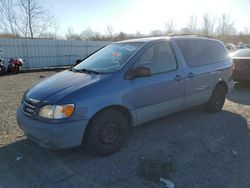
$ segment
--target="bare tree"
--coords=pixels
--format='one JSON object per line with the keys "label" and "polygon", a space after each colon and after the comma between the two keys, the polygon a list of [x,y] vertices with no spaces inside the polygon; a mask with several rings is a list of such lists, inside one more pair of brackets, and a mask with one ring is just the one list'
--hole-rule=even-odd
{"label": "bare tree", "polygon": [[191,15],[188,23],[185,29],[187,33],[195,34],[199,32],[198,24],[198,20],[197,16],[192,15],[192,17]]}
{"label": "bare tree", "polygon": [[113,37],[114,30],[113,29],[112,25],[107,25],[106,32],[107,37],[110,39],[114,38]]}
{"label": "bare tree", "polygon": [[40,38],[44,38],[57,39],[63,39],[63,37],[59,35],[58,31],[59,31],[60,26],[58,22],[56,22],[48,29],[50,30],[47,30],[41,34],[40,33]]}
{"label": "bare tree", "polygon": [[16,25],[17,21],[17,16],[15,12],[15,3],[17,2],[10,0],[0,0],[0,5],[1,9],[0,14],[0,19],[1,21],[0,28],[2,31],[3,32],[8,33],[13,35],[17,35],[18,33],[18,29]]}
{"label": "bare tree", "polygon": [[40,4],[40,0],[0,0],[0,4],[2,8],[1,13],[1,20],[2,22],[1,29],[6,32],[13,34],[19,34],[25,37],[29,37],[31,38],[38,37],[42,36],[43,33],[48,31],[49,28],[55,24],[55,20],[49,9],[46,9]]}
{"label": "bare tree", "polygon": [[56,33],[50,32],[43,32],[45,33],[41,34],[41,38],[54,39],[59,39],[60,38]]}
{"label": "bare tree", "polygon": [[173,19],[171,19],[167,21],[165,25],[166,27],[166,34],[172,34],[177,32],[176,27],[175,29],[175,25]]}
{"label": "bare tree", "polygon": [[139,38],[143,37],[143,34],[139,31],[137,31],[134,36],[136,37],[134,38]]}
{"label": "bare tree", "polygon": [[212,20],[209,15],[210,14],[206,13],[203,15],[202,26],[201,33],[208,36],[213,34],[214,32],[214,30],[215,20]]}
{"label": "bare tree", "polygon": [[79,34],[75,33],[73,29],[71,28],[72,27],[68,28],[68,30],[65,36],[67,40],[82,40],[82,38]]}
{"label": "bare tree", "polygon": [[84,40],[88,40],[95,35],[95,32],[91,29],[93,28],[87,27],[86,26],[85,31],[84,29],[81,33],[81,38]]}
{"label": "bare tree", "polygon": [[119,34],[114,37],[114,40],[117,41],[125,40],[129,39],[129,38],[128,34],[127,34],[123,32],[119,32]]}
{"label": "bare tree", "polygon": [[50,12],[50,9],[46,9],[40,5],[40,0],[19,0],[21,9],[23,11],[21,11],[24,17],[24,24],[28,29],[28,36],[32,38],[34,38],[34,36],[39,37],[50,27],[54,24],[54,18]]}
{"label": "bare tree", "polygon": [[221,40],[224,40],[229,37],[227,36],[231,36],[235,34],[236,34],[236,30],[234,26],[234,21],[231,21],[231,19],[229,15],[223,14],[218,20],[218,26],[216,30],[217,30],[217,33]]}
{"label": "bare tree", "polygon": [[150,36],[163,36],[164,34],[162,33],[164,32],[158,29],[157,30],[153,30],[150,32]]}

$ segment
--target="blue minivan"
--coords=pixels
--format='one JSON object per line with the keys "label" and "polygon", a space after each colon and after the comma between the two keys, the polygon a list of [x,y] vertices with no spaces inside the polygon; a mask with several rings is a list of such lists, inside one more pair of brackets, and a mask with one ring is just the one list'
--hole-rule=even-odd
{"label": "blue minivan", "polygon": [[217,40],[199,36],[170,36],[172,37],[149,38],[129,40],[114,43],[103,48],[85,59],[79,64],[69,69],[54,75],[38,83],[25,92],[21,105],[17,108],[17,120],[20,127],[31,140],[46,148],[57,149],[69,148],[86,144],[87,148],[95,155],[109,155],[119,150],[126,140],[130,128],[159,117],[198,105],[205,104],[206,110],[210,112],[219,112],[223,108],[225,97],[233,88],[232,71],[233,63],[224,44]]}

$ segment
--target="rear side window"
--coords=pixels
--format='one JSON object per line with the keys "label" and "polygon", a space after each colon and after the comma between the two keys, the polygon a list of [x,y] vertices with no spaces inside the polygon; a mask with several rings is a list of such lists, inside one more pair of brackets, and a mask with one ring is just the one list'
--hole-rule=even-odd
{"label": "rear side window", "polygon": [[204,40],[194,39],[196,40],[191,39],[187,39],[185,40],[177,40],[176,42],[178,46],[182,52],[187,63],[190,67],[196,67],[211,64],[216,63],[220,60],[222,60],[228,57],[228,52],[226,48],[220,43],[216,41]]}

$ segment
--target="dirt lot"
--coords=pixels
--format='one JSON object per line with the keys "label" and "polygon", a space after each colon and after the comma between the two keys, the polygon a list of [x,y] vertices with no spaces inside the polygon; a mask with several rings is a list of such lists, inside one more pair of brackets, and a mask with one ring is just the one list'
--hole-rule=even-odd
{"label": "dirt lot", "polygon": [[50,151],[41,148],[27,139],[17,125],[15,117],[15,111],[21,100],[24,91],[39,80],[56,72],[36,72],[0,77],[0,187],[124,187],[164,187],[158,178],[162,177],[174,183],[175,187],[215,187],[236,188],[250,187],[250,136],[249,132],[250,124],[250,86],[237,84],[234,91],[230,94],[222,112],[215,114],[209,114],[204,112],[201,107],[194,108],[159,119],[133,129],[127,142],[120,152],[108,157],[93,157],[83,148],[60,151]]}

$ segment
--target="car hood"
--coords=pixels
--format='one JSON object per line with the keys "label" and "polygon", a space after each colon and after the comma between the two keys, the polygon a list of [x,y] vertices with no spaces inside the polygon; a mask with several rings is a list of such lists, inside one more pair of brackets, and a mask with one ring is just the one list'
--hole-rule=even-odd
{"label": "car hood", "polygon": [[42,101],[52,103],[56,103],[61,100],[61,99],[74,92],[83,87],[94,83],[102,79],[108,75],[100,75],[81,73],[67,70],[62,72],[48,78],[42,81],[35,85],[27,92],[25,97],[32,100],[32,99],[36,101]]}

